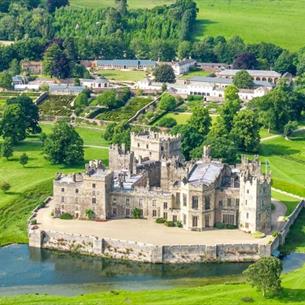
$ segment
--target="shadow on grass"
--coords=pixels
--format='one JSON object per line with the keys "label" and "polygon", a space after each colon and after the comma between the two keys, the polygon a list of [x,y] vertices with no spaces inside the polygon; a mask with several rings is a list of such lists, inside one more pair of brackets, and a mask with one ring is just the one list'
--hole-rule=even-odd
{"label": "shadow on grass", "polygon": [[305,296],[305,289],[299,289],[283,288],[283,289],[280,295],[276,297],[273,298],[274,300],[278,300],[279,303],[277,304],[288,303],[292,303],[290,302],[296,303],[300,302],[300,303],[304,304]]}
{"label": "shadow on grass", "polygon": [[260,147],[260,148],[259,152],[261,156],[266,156],[264,157],[271,156],[276,156],[291,155],[295,154],[300,153],[300,150],[292,148],[291,148],[288,146],[277,144],[267,143],[263,143]]}
{"label": "shadow on grass", "polygon": [[193,37],[202,36],[204,34],[206,26],[213,24],[216,24],[217,22],[207,19],[199,19],[201,20],[197,20],[195,24],[195,28],[193,33]]}
{"label": "shadow on grass", "polygon": [[6,193],[5,191],[5,195],[13,196],[14,195],[19,195],[22,193],[18,192],[7,191]]}

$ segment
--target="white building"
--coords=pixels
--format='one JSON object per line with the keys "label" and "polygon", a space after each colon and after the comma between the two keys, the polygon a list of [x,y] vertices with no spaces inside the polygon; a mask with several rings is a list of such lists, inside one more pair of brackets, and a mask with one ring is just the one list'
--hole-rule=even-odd
{"label": "white building", "polygon": [[83,87],[94,90],[98,89],[107,88],[109,87],[109,81],[105,78],[98,78],[94,79],[80,79],[80,83]]}
{"label": "white building", "polygon": [[[263,70],[246,70],[250,75],[254,81],[261,81],[276,84],[279,79],[281,78],[281,74],[275,71]],[[217,76],[221,78],[233,79],[236,74],[242,70],[231,69],[227,69],[217,73]]]}
{"label": "white building", "polygon": [[191,67],[193,67],[196,65],[196,61],[191,59],[187,59],[182,61],[171,63],[171,65],[172,67],[176,76],[179,76],[189,72]]}

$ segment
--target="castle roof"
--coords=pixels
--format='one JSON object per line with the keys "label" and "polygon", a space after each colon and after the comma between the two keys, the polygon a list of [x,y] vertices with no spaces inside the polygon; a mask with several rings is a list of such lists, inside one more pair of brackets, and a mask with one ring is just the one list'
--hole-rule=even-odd
{"label": "castle roof", "polygon": [[213,183],[220,175],[223,169],[224,165],[223,163],[217,162],[207,162],[201,161],[196,163],[189,176],[188,181],[190,183],[193,185],[197,186],[202,185],[207,185],[207,186]]}

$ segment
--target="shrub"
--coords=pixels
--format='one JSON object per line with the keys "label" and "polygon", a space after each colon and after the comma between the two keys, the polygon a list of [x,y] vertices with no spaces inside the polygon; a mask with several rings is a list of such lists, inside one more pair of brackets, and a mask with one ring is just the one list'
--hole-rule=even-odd
{"label": "shrub", "polygon": [[91,220],[95,219],[95,212],[91,209],[87,209],[86,211],[86,215],[89,220]]}
{"label": "shrub", "polygon": [[221,223],[216,223],[214,227],[218,229],[224,229],[225,228],[225,224]]}
{"label": "shrub", "polygon": [[254,299],[250,297],[242,297],[241,300],[242,302],[249,303],[253,303],[254,301]]}
{"label": "shrub", "polygon": [[36,225],[37,224],[37,220],[35,219],[34,218],[31,222],[31,225]]}
{"label": "shrub", "polygon": [[69,220],[73,219],[73,217],[70,213],[64,212],[66,213],[61,214],[60,219],[65,220]]}
{"label": "shrub", "polygon": [[175,227],[175,223],[172,221],[165,221],[165,225],[168,227]]}
{"label": "shrub", "polygon": [[138,219],[140,219],[142,214],[140,209],[136,208],[135,207],[132,211],[132,214],[133,218]]}
{"label": "shrub", "polygon": [[167,221],[163,218],[157,218],[156,221],[156,223],[161,224],[165,223]]}
{"label": "shrub", "polygon": [[272,235],[275,239],[279,234],[279,232],[277,231],[273,231],[272,234]]}
{"label": "shrub", "polygon": [[173,127],[177,125],[177,121],[173,118],[169,117],[164,117],[162,118],[161,118],[157,125],[161,127],[164,127],[169,128]]}
{"label": "shrub", "polygon": [[4,181],[0,183],[0,188],[4,193],[8,192],[11,187],[11,185],[7,182]]}
{"label": "shrub", "polygon": [[227,229],[237,229],[237,226],[235,225],[230,224],[226,224],[225,227]]}
{"label": "shrub", "polygon": [[182,222],[181,221],[177,221],[176,224],[176,225],[178,228],[182,228],[183,226]]}

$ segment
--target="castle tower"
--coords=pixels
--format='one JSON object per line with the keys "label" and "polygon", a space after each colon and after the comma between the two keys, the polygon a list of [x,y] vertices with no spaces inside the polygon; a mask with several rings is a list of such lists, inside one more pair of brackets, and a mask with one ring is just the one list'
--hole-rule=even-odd
{"label": "castle tower", "polygon": [[243,158],[240,170],[240,194],[239,217],[239,228],[244,231],[249,232],[261,231],[259,232],[269,233],[271,229],[271,176],[268,170],[265,174],[261,174],[261,165],[258,159],[250,161],[245,158]]}
{"label": "castle tower", "polygon": [[129,173],[133,173],[134,161],[134,153],[127,150],[125,144],[115,144],[110,146],[109,151],[109,168],[114,171],[118,171],[125,170],[129,172]]}

